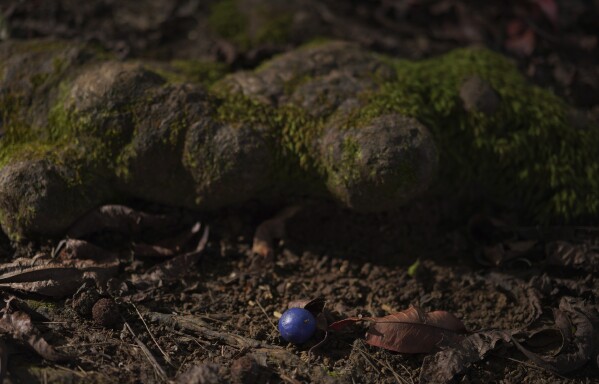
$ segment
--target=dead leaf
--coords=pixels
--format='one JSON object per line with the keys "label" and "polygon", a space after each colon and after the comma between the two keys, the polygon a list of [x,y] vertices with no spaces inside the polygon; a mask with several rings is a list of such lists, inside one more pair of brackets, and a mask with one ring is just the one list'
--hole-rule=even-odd
{"label": "dead leaf", "polygon": [[486,246],[482,249],[485,260],[489,262],[490,265],[495,266],[500,266],[511,260],[526,256],[538,243],[536,240],[526,240],[522,241],[508,241],[490,246]]}
{"label": "dead leaf", "polygon": [[565,343],[565,339],[563,334],[559,329],[550,327],[545,327],[542,329],[531,333],[528,337],[522,344],[528,350],[535,353],[544,353],[551,356],[557,356],[562,350]]}
{"label": "dead leaf", "polygon": [[311,299],[297,300],[289,302],[288,308],[303,308],[313,313],[320,313],[323,311],[326,304],[326,300],[320,296],[319,298]]}
{"label": "dead leaf", "polygon": [[177,236],[159,241],[154,244],[148,244],[142,243],[133,245],[133,249],[134,255],[138,257],[161,258],[171,257],[182,252],[188,244],[199,232],[201,227],[201,223],[197,223],[190,229],[185,231]]}
{"label": "dead leaf", "polygon": [[119,260],[117,255],[81,240],[67,240],[55,259],[46,254],[40,254],[32,258],[25,258],[17,259],[10,263],[0,265],[0,288],[39,294],[57,298],[72,295],[83,283],[87,279],[91,279],[102,285],[109,278],[117,274],[119,266]]}
{"label": "dead leaf", "polygon": [[303,308],[311,312],[316,319],[317,323],[317,329],[327,332],[328,328],[328,322],[326,317],[323,312],[326,304],[326,300],[320,296],[319,298],[308,300],[300,300],[292,301],[288,304],[288,308]]}
{"label": "dead leaf", "polygon": [[10,300],[9,298],[6,308],[2,310],[2,317],[0,317],[0,332],[8,334],[15,340],[26,343],[42,357],[47,360],[56,362],[69,359],[69,356],[55,350],[42,336],[39,330],[33,324],[30,317],[26,313],[19,311],[12,311]]}
{"label": "dead leaf", "polygon": [[422,384],[427,384],[446,383],[451,381],[455,375],[463,372],[473,364],[483,359],[488,352],[494,350],[497,346],[499,341],[509,342],[511,338],[510,332],[497,330],[478,332],[466,337],[456,345],[436,353],[435,355],[425,357],[421,370],[419,381]]}
{"label": "dead leaf", "polygon": [[335,322],[329,326],[329,330],[337,331],[351,324],[362,321],[369,321],[370,325],[366,335],[366,342],[371,345],[402,353],[429,353],[437,348],[442,344],[458,342],[464,338],[463,334],[468,333],[462,322],[451,313],[444,311],[436,311],[425,313],[418,308],[413,306],[404,311],[383,317],[374,318],[370,317],[358,318],[349,318]]}
{"label": "dead leaf", "polygon": [[[560,302],[558,310],[568,315],[569,319],[574,330],[571,341],[567,347],[565,345],[561,352],[555,356],[532,352],[521,343],[512,337],[512,341],[517,348],[531,360],[536,364],[546,369],[563,374],[577,370],[583,366],[594,357],[595,349],[595,339],[597,339],[599,330],[599,314],[596,308],[586,305],[576,299],[564,297]],[[556,316],[556,324],[561,321]],[[555,312],[559,317],[559,312]]]}
{"label": "dead leaf", "polygon": [[506,39],[505,44],[506,49],[517,55],[524,56],[530,56],[534,51],[536,43],[536,37],[534,32],[531,28],[526,26],[521,20],[514,20],[508,24],[507,29],[508,38]]}
{"label": "dead leaf", "polygon": [[368,321],[369,317],[349,317],[351,318],[347,318],[340,320],[334,322],[329,325],[328,330],[338,332],[355,323],[363,321]]}
{"label": "dead leaf", "polygon": [[548,264],[553,266],[564,267],[588,271],[591,272],[599,272],[599,246],[585,243],[579,244],[574,244],[564,241],[555,241],[547,244],[546,249],[546,256]]}
{"label": "dead leaf", "polygon": [[372,345],[398,352],[407,353],[428,353],[437,348],[439,344],[463,339],[463,334],[467,332],[462,322],[449,312],[443,311],[436,311],[425,313],[416,307],[411,307],[405,311],[374,319],[371,323],[366,335],[366,342]]}
{"label": "dead leaf", "polygon": [[301,206],[293,206],[285,208],[274,217],[261,223],[257,228],[254,236],[252,250],[256,254],[266,258],[272,258],[274,251],[274,239],[285,237],[285,229],[286,221],[295,215],[301,210]]}
{"label": "dead leaf", "polygon": [[128,207],[120,205],[105,205],[87,213],[73,224],[67,233],[68,237],[75,238],[82,238],[94,233],[105,231],[115,232],[130,235],[135,235],[150,230],[157,231],[161,233],[165,233],[178,226],[181,218],[176,215],[166,215],[152,214],[136,211]]}
{"label": "dead leaf", "polygon": [[478,276],[478,279],[482,280],[485,284],[492,284],[498,289],[507,294],[514,301],[524,307],[528,308],[528,314],[524,321],[525,327],[531,324],[540,317],[543,311],[539,292],[532,285],[510,275],[496,272],[492,272],[483,276]]}
{"label": "dead leaf", "polygon": [[189,272],[191,267],[198,262],[208,241],[209,229],[207,226],[194,251],[183,254],[161,263],[151,268],[143,274],[133,276],[133,284],[139,288],[144,289],[148,288],[152,284],[170,280],[175,280],[183,276]]}

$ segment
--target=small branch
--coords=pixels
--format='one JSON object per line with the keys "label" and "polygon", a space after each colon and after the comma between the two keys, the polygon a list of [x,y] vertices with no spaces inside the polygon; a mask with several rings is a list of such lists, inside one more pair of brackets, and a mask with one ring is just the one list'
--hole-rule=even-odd
{"label": "small branch", "polygon": [[169,381],[166,373],[151,352],[147,347],[136,335],[129,324],[126,321],[124,324],[127,329],[131,334],[134,340],[144,353],[146,357],[154,369],[156,374],[164,381]]}
{"label": "small branch", "polygon": [[159,349],[167,363],[174,367],[174,366],[171,359],[170,358],[166,353],[160,346],[155,338],[153,334],[150,330],[142,315],[134,303],[131,303],[131,304],[137,313],[139,317],[143,323],[146,329],[153,341],[157,348]]}

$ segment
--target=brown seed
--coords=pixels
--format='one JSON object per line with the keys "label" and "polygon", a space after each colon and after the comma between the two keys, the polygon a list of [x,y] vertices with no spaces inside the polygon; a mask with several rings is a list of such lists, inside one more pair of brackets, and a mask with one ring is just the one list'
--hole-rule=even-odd
{"label": "brown seed", "polygon": [[76,310],[78,314],[84,317],[90,317],[92,314],[92,309],[95,303],[99,300],[100,296],[96,289],[92,289],[81,292],[73,297],[72,306]]}
{"label": "brown seed", "polygon": [[108,298],[102,298],[95,303],[92,309],[92,315],[95,322],[99,325],[109,328],[115,325],[120,322],[120,316],[118,307],[112,299]]}

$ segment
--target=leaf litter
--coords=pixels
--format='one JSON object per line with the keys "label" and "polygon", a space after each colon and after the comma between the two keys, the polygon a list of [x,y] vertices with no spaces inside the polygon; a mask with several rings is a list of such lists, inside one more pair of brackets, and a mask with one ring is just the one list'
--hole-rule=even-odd
{"label": "leaf litter", "polygon": [[68,360],[70,356],[58,351],[46,341],[39,330],[33,324],[31,318],[27,313],[15,309],[12,303],[16,298],[12,297],[7,299],[5,297],[6,306],[0,311],[1,315],[0,320],[0,332],[9,335],[13,340],[24,343],[34,350],[38,354],[45,359],[51,361],[56,362]]}
{"label": "leaf litter", "polygon": [[[107,283],[117,275],[123,263],[118,252],[103,249],[85,240],[68,238],[61,241],[52,252],[42,252],[31,258],[18,258],[8,263],[0,264],[0,289],[18,294],[35,294],[57,299],[71,296],[80,301],[80,296],[86,292],[96,292],[92,297],[96,300],[100,297],[96,290],[106,293]],[[189,243],[200,233],[201,225],[197,223],[189,229],[177,235],[156,242],[156,244],[132,243],[131,248],[135,256],[169,259],[158,264],[141,274],[132,276],[133,285],[139,288],[146,288],[184,276],[201,256],[208,240],[209,230],[205,228],[195,248],[185,253]],[[90,213],[73,226],[68,234],[84,237],[97,232],[108,231],[120,232],[130,237],[148,230],[155,232],[170,233],[176,225],[176,219],[170,216],[145,214],[123,206],[104,206]],[[27,344],[46,360],[58,362],[69,358],[66,354],[59,352],[46,341],[32,322],[30,313],[37,314],[24,303],[20,304],[13,296],[6,300],[6,307],[0,311],[0,332],[8,335],[14,340]],[[1,366],[0,377],[5,373],[5,367]]]}
{"label": "leaf litter", "polygon": [[444,311],[435,311],[426,313],[417,307],[413,306],[403,311],[382,317],[354,317],[341,320],[330,324],[329,330],[338,331],[352,324],[365,321],[370,323],[365,340],[368,344],[401,353],[429,353],[437,349],[442,345],[448,343],[455,343],[463,339],[467,331],[463,323],[451,313]]}

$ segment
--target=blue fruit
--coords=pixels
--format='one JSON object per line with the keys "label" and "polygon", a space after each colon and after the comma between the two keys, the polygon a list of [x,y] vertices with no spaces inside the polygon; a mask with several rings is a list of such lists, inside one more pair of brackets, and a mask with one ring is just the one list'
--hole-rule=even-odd
{"label": "blue fruit", "polygon": [[278,323],[278,328],[282,338],[287,341],[296,344],[302,344],[312,337],[316,329],[316,319],[308,310],[301,308],[291,308],[283,313]]}

